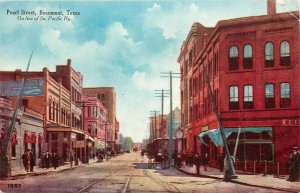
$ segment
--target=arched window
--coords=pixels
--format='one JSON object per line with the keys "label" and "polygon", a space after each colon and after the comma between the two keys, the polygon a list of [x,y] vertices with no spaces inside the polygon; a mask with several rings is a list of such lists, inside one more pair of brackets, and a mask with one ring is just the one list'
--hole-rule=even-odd
{"label": "arched window", "polygon": [[252,69],[253,65],[252,58],[252,46],[250,44],[246,44],[244,47],[244,60],[243,58],[244,69]]}
{"label": "arched window", "polygon": [[265,67],[274,67],[274,53],[273,44],[270,42],[268,42],[265,46]]}
{"label": "arched window", "polygon": [[237,46],[231,46],[229,50],[229,70],[237,70],[238,68],[238,50]]}
{"label": "arched window", "polygon": [[289,66],[290,64],[290,46],[288,42],[287,41],[283,41],[282,43],[281,41],[280,48],[280,65],[283,66]]}
{"label": "arched window", "polygon": [[280,107],[283,108],[287,108],[291,106],[291,98],[290,83],[281,83],[280,86]]}
{"label": "arched window", "polygon": [[230,86],[229,89],[229,108],[230,110],[234,110],[239,109],[239,103],[238,90],[238,86]]}
{"label": "arched window", "polygon": [[244,88],[244,97],[243,108],[246,109],[252,109],[254,108],[253,97],[253,85],[245,85]]}
{"label": "arched window", "polygon": [[266,84],[265,87],[265,108],[275,108],[275,101],[274,88],[274,84]]}

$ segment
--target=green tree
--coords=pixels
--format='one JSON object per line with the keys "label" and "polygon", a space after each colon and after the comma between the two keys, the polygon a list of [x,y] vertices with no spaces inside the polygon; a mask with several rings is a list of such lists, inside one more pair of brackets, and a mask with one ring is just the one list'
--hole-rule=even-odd
{"label": "green tree", "polygon": [[132,150],[133,148],[133,143],[134,145],[132,138],[131,137],[127,137],[125,138],[124,147],[125,151],[128,150]]}

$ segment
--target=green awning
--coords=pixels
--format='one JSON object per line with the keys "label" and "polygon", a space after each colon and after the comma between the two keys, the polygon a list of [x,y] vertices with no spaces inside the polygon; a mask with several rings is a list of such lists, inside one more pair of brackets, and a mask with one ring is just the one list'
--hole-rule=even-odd
{"label": "green awning", "polygon": [[[198,135],[199,139],[203,144],[208,145],[203,141],[203,137],[207,135],[210,139],[217,147],[220,146],[224,146],[223,143],[222,136],[221,138],[221,133],[219,128],[215,129],[214,129],[203,132]],[[243,127],[245,128],[240,128],[240,133],[251,132],[256,133],[260,133],[264,131],[272,131],[272,127]],[[227,139],[233,132],[237,133],[239,132],[239,128],[222,128]]]}

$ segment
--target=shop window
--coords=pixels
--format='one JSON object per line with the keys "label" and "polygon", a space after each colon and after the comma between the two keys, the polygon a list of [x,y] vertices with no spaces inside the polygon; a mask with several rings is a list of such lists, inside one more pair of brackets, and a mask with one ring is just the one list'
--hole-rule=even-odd
{"label": "shop window", "polygon": [[234,110],[239,109],[238,91],[238,86],[230,86],[229,91],[229,108],[230,110]]}
{"label": "shop window", "polygon": [[289,66],[290,64],[290,47],[288,42],[287,41],[283,41],[280,45],[280,65],[283,66]]}
{"label": "shop window", "polygon": [[274,57],[273,44],[270,42],[268,42],[265,46],[265,67],[274,67]]}
{"label": "shop window", "polygon": [[252,52],[252,46],[250,44],[246,44],[248,45],[245,45],[244,50],[244,54],[243,63],[244,69],[252,69],[253,65]]}
{"label": "shop window", "polygon": [[290,89],[290,83],[281,83],[280,86],[280,107],[283,108],[287,108],[291,106],[291,102]]}
{"label": "shop window", "polygon": [[274,84],[266,84],[265,87],[265,108],[275,108],[275,104],[274,89]]}
{"label": "shop window", "polygon": [[238,50],[237,46],[231,46],[229,50],[229,70],[238,70]]}
{"label": "shop window", "polygon": [[251,85],[245,85],[244,88],[244,97],[243,108],[246,109],[252,109],[254,108],[253,97],[253,86]]}

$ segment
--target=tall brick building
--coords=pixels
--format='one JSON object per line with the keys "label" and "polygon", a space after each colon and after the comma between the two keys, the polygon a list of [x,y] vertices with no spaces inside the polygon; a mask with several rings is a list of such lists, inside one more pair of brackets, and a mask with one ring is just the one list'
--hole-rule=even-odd
{"label": "tall brick building", "polygon": [[115,89],[112,87],[97,87],[93,88],[83,88],[83,94],[86,95],[96,95],[103,105],[107,108],[108,112],[107,121],[107,128],[107,135],[108,135],[107,139],[109,147],[113,150],[114,150],[115,146],[118,136],[119,128],[119,124],[116,117],[116,96]]}
{"label": "tall brick building", "polygon": [[[69,59],[66,65],[56,66],[56,72],[51,72],[46,68],[41,71],[27,73],[28,80],[36,80],[39,82],[43,82],[44,88],[43,95],[39,96],[22,96],[21,108],[28,108],[43,115],[45,134],[43,137],[43,144],[44,146],[43,151],[55,152],[66,161],[71,150],[72,150],[81,161],[85,160],[85,154],[84,143],[85,135],[82,126],[82,119],[81,117],[82,107],[78,107],[81,101],[82,75],[71,67],[71,60]],[[14,71],[0,71],[0,81],[10,81],[23,80],[25,73],[20,70]],[[9,97],[15,107],[17,98],[17,97]]]}
{"label": "tall brick building", "polygon": [[[208,85],[211,86],[223,128],[230,134],[228,138],[229,149],[232,155],[239,127],[241,130],[240,139],[237,151],[237,159],[242,160],[266,160],[283,162],[287,161],[291,147],[296,146],[300,147],[300,115],[299,36],[299,21],[292,16],[300,17],[298,12],[286,13],[276,13],[275,1],[268,0],[268,15],[254,16],[219,21],[215,27],[210,28],[195,22],[181,48],[178,60],[181,71],[181,121],[184,132],[183,143],[183,150],[190,152],[209,153],[210,165],[217,165],[218,158],[223,149],[207,135],[218,130],[219,126],[213,107],[213,102]],[[201,135],[202,143],[197,139]],[[207,73],[206,77],[204,70],[204,66]]]}

